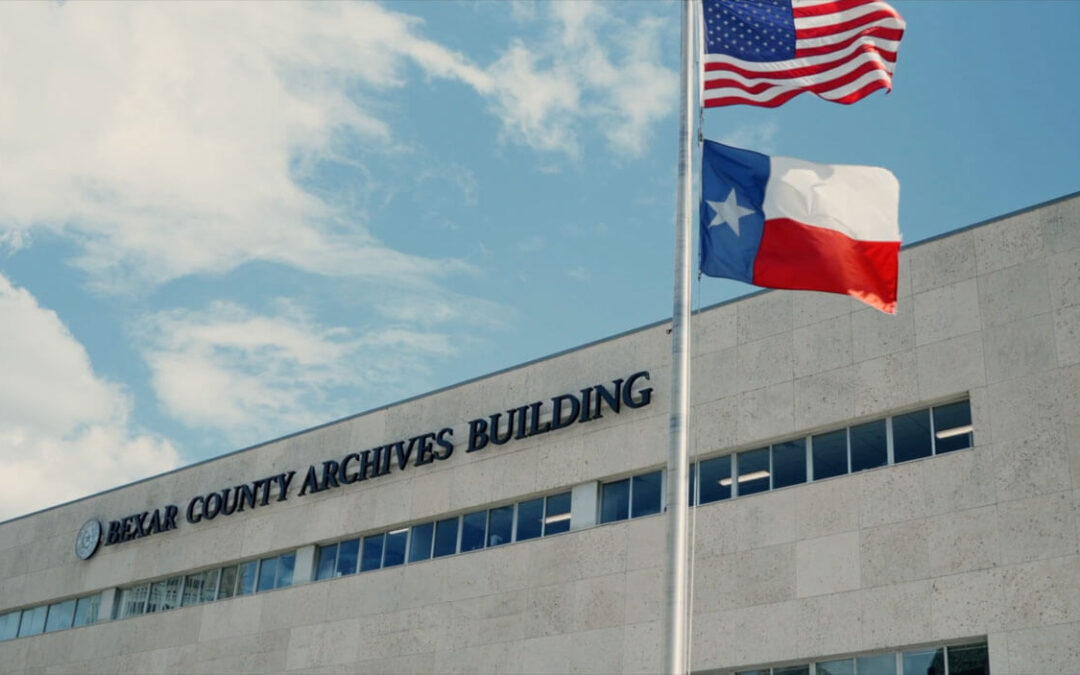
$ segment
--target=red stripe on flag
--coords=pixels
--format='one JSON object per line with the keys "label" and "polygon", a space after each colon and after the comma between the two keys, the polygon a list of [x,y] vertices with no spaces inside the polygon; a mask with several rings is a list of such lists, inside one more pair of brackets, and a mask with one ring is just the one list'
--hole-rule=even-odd
{"label": "red stripe on flag", "polygon": [[[844,50],[853,44],[868,38],[877,38],[889,41],[900,41],[904,30],[879,26],[872,26],[852,35],[844,41],[812,47],[800,47],[796,44],[795,58],[802,58],[827,54]],[[876,47],[877,51],[884,55],[892,62],[896,62],[897,52],[888,50],[881,47]]]}
{"label": "red stripe on flag", "polygon": [[860,27],[866,24],[897,17],[896,13],[885,10],[879,10],[841,23],[823,26],[802,28],[796,28],[796,40],[825,37]]}
{"label": "red stripe on flag", "polygon": [[[741,75],[749,80],[759,78],[771,80],[811,77],[817,75],[840,69],[847,63],[856,59],[863,54],[879,55],[884,60],[894,64],[896,56],[895,52],[885,52],[878,50],[873,44],[863,44],[850,54],[832,61],[781,70],[770,71],[764,70],[750,70],[724,62],[709,62],[704,64],[704,70],[709,73],[719,71],[730,72]],[[710,86],[707,82],[706,87]]]}
{"label": "red stripe on flag", "polygon": [[831,2],[808,6],[793,6],[793,16],[796,18],[803,18],[838,13],[874,3],[877,0],[835,0]]}
{"label": "red stripe on flag", "polygon": [[759,286],[800,290],[813,290],[850,295],[887,313],[894,314],[896,304],[899,242],[868,242],[855,240],[837,231],[808,225],[789,219],[767,219],[755,263],[753,283]]}

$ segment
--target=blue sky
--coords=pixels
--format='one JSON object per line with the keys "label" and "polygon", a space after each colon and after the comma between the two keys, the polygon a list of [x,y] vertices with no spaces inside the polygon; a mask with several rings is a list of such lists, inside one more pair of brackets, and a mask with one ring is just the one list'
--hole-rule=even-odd
{"label": "blue sky", "polygon": [[[678,4],[673,2],[443,2],[377,3],[0,3],[0,477],[0,520],[592,341],[670,316],[677,107]],[[1080,105],[1075,89],[1077,2],[920,0],[894,3],[908,22],[892,91],[845,107],[804,95],[776,110],[736,107],[705,111],[706,136],[752,149],[822,162],[885,165],[901,180],[901,230],[909,243],[1080,190]],[[735,282],[707,279],[695,284],[695,305],[710,304],[755,290]]]}

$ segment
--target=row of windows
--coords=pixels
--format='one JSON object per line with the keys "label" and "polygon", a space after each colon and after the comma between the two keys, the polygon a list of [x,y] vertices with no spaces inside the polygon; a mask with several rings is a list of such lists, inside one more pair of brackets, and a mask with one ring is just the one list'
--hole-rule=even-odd
{"label": "row of windows", "polygon": [[[797,438],[761,448],[738,452],[697,462],[690,469],[689,505],[705,504],[741,495],[747,495],[972,447],[973,438],[969,400],[909,412],[811,436]],[[606,523],[658,513],[662,510],[663,471],[656,471],[602,484],[599,522]]]}
{"label": "row of windows", "polygon": [[21,637],[34,635],[86,625],[96,621],[101,597],[101,592],[90,596],[17,610],[0,615],[0,641]]}
{"label": "row of windows", "polygon": [[122,589],[114,606],[113,618],[121,618],[168,610],[183,606],[190,606],[292,585],[296,554],[294,551],[282,555],[254,560]]}
{"label": "row of windows", "polygon": [[873,654],[790,666],[741,671],[734,675],[990,675],[987,643],[914,649],[906,651]]}
{"label": "row of windows", "polygon": [[698,462],[691,473],[690,503],[704,504],[736,496],[756,493],[972,447],[973,439],[969,400],[923,409],[811,436],[798,438],[756,449],[735,453]]}
{"label": "row of windows", "polygon": [[570,527],[571,505],[571,491],[493,508],[330,544],[318,548],[315,579],[324,579],[429,559],[568,531]]}

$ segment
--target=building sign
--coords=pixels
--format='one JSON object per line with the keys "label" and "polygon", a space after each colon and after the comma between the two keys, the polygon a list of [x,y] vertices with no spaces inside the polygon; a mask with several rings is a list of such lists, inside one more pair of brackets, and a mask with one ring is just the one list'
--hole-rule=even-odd
{"label": "building sign", "polygon": [[[242,484],[229,486],[192,497],[183,508],[170,504],[110,521],[105,529],[104,545],[110,546],[177,529],[181,522],[196,524],[267,506],[288,499],[291,490],[299,497],[362,483],[398,471],[423,468],[449,459],[457,448],[452,427],[444,427],[404,439],[347,454],[310,465],[300,474],[295,470],[263,477]],[[619,414],[623,408],[636,409],[651,404],[653,388],[643,385],[650,379],[648,371],[639,371],[627,377],[614,380],[608,385],[598,385],[498,412],[468,421],[464,452],[472,453],[600,419],[607,413]],[[101,522],[90,520],[80,529],[76,542],[76,554],[87,560],[97,550],[102,532]]]}

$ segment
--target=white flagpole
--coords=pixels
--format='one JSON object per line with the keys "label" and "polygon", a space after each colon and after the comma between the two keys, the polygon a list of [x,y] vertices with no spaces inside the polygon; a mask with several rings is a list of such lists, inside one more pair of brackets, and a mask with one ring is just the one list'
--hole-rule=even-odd
{"label": "white flagpole", "polygon": [[672,675],[682,675],[688,672],[688,639],[687,632],[688,582],[687,563],[689,482],[688,451],[689,388],[691,261],[692,140],[695,99],[693,88],[694,58],[693,49],[695,0],[684,0],[682,6],[679,151],[675,234],[674,295],[672,326],[672,379],[669,424],[669,446],[666,495],[668,519],[665,636],[666,671]]}

